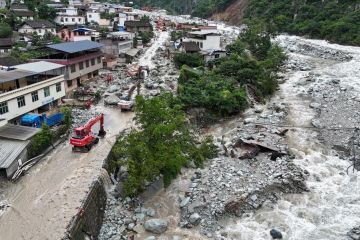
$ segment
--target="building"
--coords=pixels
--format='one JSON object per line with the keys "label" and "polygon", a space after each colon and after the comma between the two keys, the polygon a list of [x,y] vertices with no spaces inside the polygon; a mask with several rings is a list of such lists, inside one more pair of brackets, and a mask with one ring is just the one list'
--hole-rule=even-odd
{"label": "building", "polygon": [[88,23],[92,23],[93,22],[99,24],[100,24],[100,18],[101,20],[100,13],[98,12],[92,11],[88,11],[86,14],[86,20]]}
{"label": "building", "polygon": [[152,27],[150,22],[148,21],[125,21],[125,23],[124,23],[126,31],[134,33],[139,32],[148,32],[152,30]]}
{"label": "building", "polygon": [[0,0],[0,8],[5,8],[6,6],[6,0]]}
{"label": "building", "polygon": [[201,52],[203,56],[205,62],[207,62],[217,59],[222,58],[227,56],[226,51],[224,50],[211,50],[209,51]]}
{"label": "building", "polygon": [[59,99],[65,96],[64,75],[64,67],[63,65],[41,61],[41,62],[30,63],[12,66],[12,70],[0,71],[0,126],[10,123],[17,124],[19,118],[24,114],[31,112],[39,113],[48,111],[54,106],[58,104]]}
{"label": "building", "polygon": [[217,31],[211,30],[202,30],[200,31],[196,31],[190,32],[189,31],[187,40],[191,42],[195,42],[199,47],[202,51],[215,50],[220,50],[221,48],[221,36]]}
{"label": "building", "polygon": [[7,56],[9,55],[14,44],[13,40],[11,39],[13,38],[0,38],[0,56]]}
{"label": "building", "polygon": [[34,19],[34,13],[30,10],[28,8],[25,4],[21,4],[13,3],[10,8],[11,10],[19,21],[32,20]]}
{"label": "building", "polygon": [[60,9],[56,18],[55,19],[55,23],[59,24],[60,25],[67,26],[84,25],[85,23],[85,17],[83,16],[78,15],[78,9],[73,7],[67,7],[69,8],[64,8]]}
{"label": "building", "polygon": [[102,49],[103,52],[107,54],[117,56],[121,58],[125,61],[125,53],[133,47],[133,43],[134,33],[124,32],[112,32],[108,34],[106,38],[100,39],[100,44],[101,42],[104,46]]}
{"label": "building", "polygon": [[182,42],[180,45],[180,50],[181,52],[190,53],[199,53],[201,50],[198,45],[194,42]]}
{"label": "building", "polygon": [[7,57],[0,57],[0,72],[2,71],[6,71],[10,70],[13,66],[20,64],[20,62],[19,60],[15,58],[10,56],[5,56]]}
{"label": "building", "polygon": [[46,33],[50,33],[54,35],[56,34],[56,32],[55,25],[50,22],[47,20],[26,20],[19,29],[18,31],[19,33],[28,34],[36,33],[41,36],[45,35]]}
{"label": "building", "polygon": [[45,59],[33,59],[33,61],[39,61],[41,60],[60,64],[65,65],[64,77],[66,84],[65,83],[66,93],[68,94],[77,87],[82,85],[81,84],[85,81],[93,78],[98,75],[98,71],[103,67],[102,60],[103,53],[101,52],[102,44],[87,40],[82,41],[70,42],[50,45],[46,46],[55,52],[49,56]]}

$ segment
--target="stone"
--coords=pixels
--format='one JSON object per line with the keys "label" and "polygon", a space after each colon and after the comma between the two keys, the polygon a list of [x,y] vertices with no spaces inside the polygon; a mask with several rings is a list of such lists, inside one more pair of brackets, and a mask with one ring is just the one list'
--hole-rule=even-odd
{"label": "stone", "polygon": [[179,236],[175,235],[172,237],[172,240],[181,240],[183,239]]}
{"label": "stone", "polygon": [[146,213],[146,215],[150,217],[154,217],[156,213],[154,209],[150,208],[149,208]]}
{"label": "stone", "polygon": [[319,109],[321,106],[321,104],[319,103],[314,102],[310,103],[309,107],[315,109]]}
{"label": "stone", "polygon": [[247,124],[254,123],[255,122],[253,118],[245,118],[243,122],[245,123],[243,124]]}
{"label": "stone", "polygon": [[134,230],[132,229],[136,226],[135,225],[134,223],[130,223],[129,225],[128,223],[127,229],[130,230]]}
{"label": "stone", "polygon": [[145,222],[144,227],[146,231],[158,234],[160,234],[166,231],[168,227],[168,223],[166,220],[162,219],[150,219]]}
{"label": "stone", "polygon": [[193,213],[189,218],[189,222],[194,225],[197,225],[201,220],[201,216],[197,213]]}
{"label": "stone", "polygon": [[113,93],[119,91],[120,89],[121,88],[117,85],[113,85],[109,87],[108,91],[109,93]]}
{"label": "stone", "polygon": [[146,240],[156,240],[156,237],[154,236],[150,236],[145,239]]}
{"label": "stone", "polygon": [[115,95],[110,95],[109,97],[105,98],[104,102],[108,105],[117,105],[120,101],[119,97],[118,97]]}
{"label": "stone", "polygon": [[271,237],[274,239],[282,239],[283,237],[281,232],[275,229],[271,229],[270,232]]}
{"label": "stone", "polygon": [[183,199],[180,204],[180,208],[182,208],[188,205],[190,201],[190,197],[187,197]]}

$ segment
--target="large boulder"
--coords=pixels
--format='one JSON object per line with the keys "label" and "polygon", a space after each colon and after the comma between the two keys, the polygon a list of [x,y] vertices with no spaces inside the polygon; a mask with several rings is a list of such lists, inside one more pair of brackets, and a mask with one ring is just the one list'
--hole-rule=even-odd
{"label": "large boulder", "polygon": [[275,229],[271,229],[270,231],[270,235],[271,235],[273,239],[282,239],[283,237],[281,232]]}
{"label": "large boulder", "polygon": [[104,102],[108,105],[117,105],[120,101],[119,97],[118,97],[115,95],[110,95],[109,97],[105,98]]}
{"label": "large boulder", "polygon": [[120,86],[118,85],[113,85],[109,87],[108,90],[109,93],[113,93],[119,91],[120,90]]}
{"label": "large boulder", "polygon": [[146,231],[158,234],[160,234],[166,231],[168,227],[168,222],[166,220],[160,219],[150,219],[145,222],[144,227]]}
{"label": "large boulder", "polygon": [[197,225],[201,220],[201,216],[197,213],[193,213],[189,218],[189,222],[194,225]]}

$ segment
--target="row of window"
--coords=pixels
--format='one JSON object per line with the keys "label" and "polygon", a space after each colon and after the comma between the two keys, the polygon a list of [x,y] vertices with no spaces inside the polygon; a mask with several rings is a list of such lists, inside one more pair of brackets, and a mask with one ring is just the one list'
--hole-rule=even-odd
{"label": "row of window", "polygon": [[[7,102],[1,102],[0,105],[0,115],[4,114],[8,112],[9,112],[8,106]],[[21,96],[17,98],[18,109],[26,105],[25,98],[24,96]],[[32,91],[31,94],[32,102],[35,102],[39,100],[39,98],[38,91]],[[46,97],[50,96],[50,89],[49,87],[45,87],[44,90],[44,97]],[[56,92],[60,92],[62,88],[61,87],[61,83],[57,83],[56,86]]]}
{"label": "row of window", "polygon": [[[90,66],[90,61],[92,66],[96,65],[95,64],[95,58],[94,58],[90,60],[86,60],[85,63],[86,68],[89,68]],[[71,68],[71,73],[77,72],[76,71],[76,64],[72,64],[70,68]],[[83,70],[84,68],[84,62],[80,62],[79,65],[79,70]],[[101,57],[98,57],[97,59],[97,63],[100,64],[101,62]]]}
{"label": "row of window", "polygon": [[[68,18],[65,18],[61,17],[60,21],[63,22],[69,22]],[[71,21],[74,22],[76,21],[76,18],[71,18]],[[82,18],[78,18],[78,22],[82,22]]]}

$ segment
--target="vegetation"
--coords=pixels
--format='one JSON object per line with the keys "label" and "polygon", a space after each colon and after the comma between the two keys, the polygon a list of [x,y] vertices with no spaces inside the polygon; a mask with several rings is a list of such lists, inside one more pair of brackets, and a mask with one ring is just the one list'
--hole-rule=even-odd
{"label": "vegetation", "polygon": [[141,39],[143,44],[147,44],[151,42],[151,40],[154,36],[154,32],[152,31],[148,31],[150,32],[141,32],[140,31],[139,36]]}
{"label": "vegetation", "polygon": [[53,142],[57,140],[69,130],[71,126],[71,109],[66,107],[65,107],[61,109],[61,112],[64,113],[64,124],[60,126],[55,131],[51,130],[49,126],[45,124],[42,124],[41,131],[32,138],[30,144],[28,148],[28,156],[29,158],[33,158],[41,154],[48,148],[52,146]]}
{"label": "vegetation", "polygon": [[12,33],[12,29],[10,25],[8,23],[4,22],[0,22],[0,38],[7,38],[11,37]]}
{"label": "vegetation", "polygon": [[125,183],[125,195],[135,195],[142,191],[145,181],[151,182],[162,173],[164,179],[164,183],[167,187],[173,178],[178,175],[182,167],[190,161],[194,161],[197,166],[202,166],[206,158],[210,158],[216,156],[216,150],[212,144],[212,139],[206,139],[201,143],[197,143],[186,122],[185,114],[182,110],[179,100],[168,93],[164,93],[161,95],[145,101],[144,97],[138,96],[136,100],[135,117],[139,129],[134,129],[126,136],[118,140],[112,151],[116,164],[121,165],[127,165],[129,175]]}
{"label": "vegetation", "polygon": [[[180,74],[178,91],[179,97],[183,104],[188,108],[200,107],[205,108],[214,114],[223,116],[241,112],[247,105],[246,86],[250,86],[255,90],[259,98],[263,98],[273,93],[277,87],[277,73],[286,58],[280,47],[270,42],[271,35],[262,24],[258,24],[252,23],[247,30],[243,32],[235,42],[228,47],[229,56],[224,58],[218,59],[210,64],[213,69],[206,71],[203,75],[198,72],[190,71],[188,67],[183,67]],[[183,59],[187,59],[184,55]]]}
{"label": "vegetation", "polygon": [[247,19],[259,19],[269,23],[273,26],[274,30],[280,32],[286,32],[291,34],[306,35],[312,38],[319,38],[342,44],[360,45],[360,9],[356,0],[348,0],[340,1],[336,0],[316,1],[312,1],[276,0],[272,1],[264,0],[250,0],[246,15]]}
{"label": "vegetation", "polygon": [[176,53],[174,56],[174,61],[176,66],[180,68],[181,66],[186,65],[192,67],[197,67],[202,66],[204,65],[204,61],[201,55],[202,54],[194,53],[190,54],[182,53]]}

